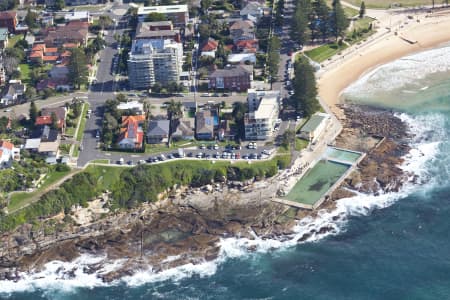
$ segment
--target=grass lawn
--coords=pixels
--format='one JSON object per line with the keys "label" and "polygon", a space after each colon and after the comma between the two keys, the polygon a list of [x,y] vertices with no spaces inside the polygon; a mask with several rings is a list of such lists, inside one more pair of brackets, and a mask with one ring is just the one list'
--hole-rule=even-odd
{"label": "grass lawn", "polygon": [[29,72],[30,74],[30,68],[28,64],[21,64],[19,65],[21,77],[22,82],[27,83],[29,83],[30,79]]}
{"label": "grass lawn", "polygon": [[36,197],[40,197],[42,191],[52,184],[56,182],[73,171],[70,170],[68,171],[59,172],[57,171],[52,171],[48,173],[43,183],[38,189],[33,192],[29,193],[28,192],[24,192],[12,193],[8,207],[9,214],[17,210],[22,208],[28,204],[36,200]]}
{"label": "grass lawn", "polygon": [[350,18],[355,17],[353,16],[359,15],[359,10],[357,10],[353,8],[345,6],[343,6],[344,11],[347,17]]}
{"label": "grass lawn", "polygon": [[110,161],[107,159],[99,159],[90,161],[92,163],[105,164],[109,164]]}
{"label": "grass lawn", "polygon": [[364,17],[362,18],[358,18],[354,23],[353,28],[357,30],[357,31],[360,30],[367,29],[369,26],[374,20],[373,18],[369,17]]}
{"label": "grass lawn", "polygon": [[18,41],[23,39],[23,34],[19,34],[9,38],[8,41],[8,46],[9,48],[13,48]]}
{"label": "grass lawn", "polygon": [[[397,4],[403,7],[411,7],[423,5],[430,5],[430,1],[416,0],[399,0],[395,1],[385,0],[365,0],[365,4],[366,8],[381,8],[385,9],[389,8],[391,4],[395,2]],[[361,3],[362,0],[349,0],[348,2],[359,7]]]}
{"label": "grass lawn", "polygon": [[117,167],[101,166],[90,165],[84,170],[87,172],[91,173],[96,179],[97,177],[98,184],[102,189],[107,190],[111,190],[111,187],[118,183],[119,182],[121,173],[126,169],[124,168]]}
{"label": "grass lawn", "polygon": [[304,149],[308,146],[309,142],[307,140],[301,139],[297,137],[295,143],[295,149],[296,151],[300,151]]}
{"label": "grass lawn", "polygon": [[317,62],[322,62],[343,50],[348,47],[344,44],[340,47],[335,43],[331,43],[329,44],[323,45],[314,49],[307,51],[305,51],[305,55],[306,55],[313,60]]}
{"label": "grass lawn", "polygon": [[[79,118],[80,118],[80,122],[78,131],[76,136],[76,140],[79,142],[81,142],[83,136],[86,123],[87,119],[86,116],[89,105],[88,103],[84,103],[82,112]],[[74,145],[73,157],[78,157],[79,151],[79,147],[76,145]]]}

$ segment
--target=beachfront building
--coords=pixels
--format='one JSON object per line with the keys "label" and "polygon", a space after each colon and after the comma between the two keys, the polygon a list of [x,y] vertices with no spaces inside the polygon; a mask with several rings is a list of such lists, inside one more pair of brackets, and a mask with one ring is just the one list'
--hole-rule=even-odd
{"label": "beachfront building", "polygon": [[188,7],[185,3],[181,5],[171,5],[151,6],[139,7],[137,12],[138,18],[140,22],[144,21],[147,16],[152,13],[157,13],[162,14],[169,20],[171,20],[176,27],[183,27],[186,25],[189,18]]}
{"label": "beachfront building", "polygon": [[330,115],[325,113],[322,113],[318,112],[311,116],[311,117],[300,130],[299,134],[299,138],[300,137],[309,141],[312,143],[316,142],[320,135],[324,132],[330,121]]}
{"label": "beachfront building", "polygon": [[276,121],[279,115],[280,101],[280,93],[277,91],[257,91],[249,88],[248,93],[247,101],[249,109],[249,112],[245,114],[244,120],[245,132],[245,138],[249,140],[265,140],[271,137],[273,134]]}
{"label": "beachfront building", "polygon": [[154,40],[147,40],[143,39],[133,41],[132,50],[128,62],[128,72],[130,85],[132,89],[149,89],[157,82],[164,85],[170,82],[179,82],[179,78],[182,68],[183,47],[181,43],[178,43],[172,40],[162,40],[158,39]]}

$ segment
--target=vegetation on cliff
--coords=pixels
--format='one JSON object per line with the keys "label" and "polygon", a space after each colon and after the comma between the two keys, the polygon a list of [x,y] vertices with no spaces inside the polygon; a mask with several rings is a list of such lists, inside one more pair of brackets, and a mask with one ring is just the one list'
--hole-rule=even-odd
{"label": "vegetation on cliff", "polygon": [[111,209],[134,208],[142,202],[153,202],[158,200],[158,195],[176,185],[186,185],[197,187],[215,182],[222,182],[226,180],[241,181],[255,178],[262,179],[274,176],[280,168],[287,168],[291,156],[283,155],[268,161],[262,161],[249,163],[238,163],[232,164],[228,162],[192,161],[187,160],[170,162],[156,165],[141,165],[134,168],[125,169],[116,167],[92,166],[63,183],[57,190],[53,190],[43,195],[40,200],[14,213],[0,216],[0,232],[9,231],[25,223],[33,223],[55,215],[63,211],[68,213],[73,205],[86,206],[88,201],[94,198],[104,191],[109,190],[112,194]]}

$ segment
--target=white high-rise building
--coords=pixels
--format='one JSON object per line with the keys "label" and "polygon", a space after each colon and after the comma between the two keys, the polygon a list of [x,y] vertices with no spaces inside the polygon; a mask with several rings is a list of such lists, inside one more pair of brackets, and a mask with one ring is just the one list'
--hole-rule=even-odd
{"label": "white high-rise building", "polygon": [[278,119],[280,106],[280,93],[277,91],[257,91],[249,88],[248,92],[247,103],[248,101],[249,112],[245,114],[244,120],[245,130],[245,138],[249,140],[265,140],[273,135],[276,120]]}
{"label": "white high-rise building", "polygon": [[182,44],[171,40],[150,40],[142,39],[133,41],[132,50],[128,62],[128,73],[130,86],[134,89],[146,89],[150,88],[156,83],[163,85],[172,82],[178,83],[180,74],[182,70],[182,65],[183,49]]}

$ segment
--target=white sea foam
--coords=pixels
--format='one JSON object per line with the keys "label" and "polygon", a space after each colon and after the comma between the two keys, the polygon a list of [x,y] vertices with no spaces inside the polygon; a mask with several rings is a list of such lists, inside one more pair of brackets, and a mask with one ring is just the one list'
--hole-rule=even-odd
{"label": "white sea foam", "polygon": [[405,93],[411,93],[415,90],[426,90],[429,86],[423,86],[421,80],[432,74],[450,71],[450,47],[448,46],[410,55],[379,67],[369,72],[363,76],[356,82],[344,90],[344,94],[365,95],[372,95],[378,92],[384,93],[405,87],[409,89],[402,91]]}

